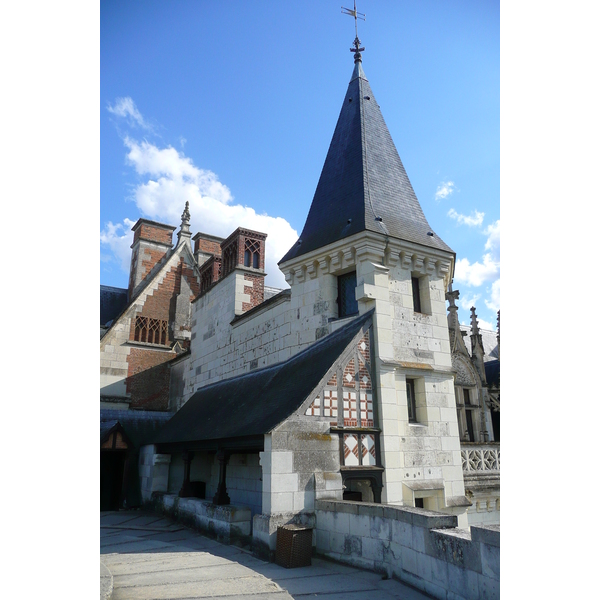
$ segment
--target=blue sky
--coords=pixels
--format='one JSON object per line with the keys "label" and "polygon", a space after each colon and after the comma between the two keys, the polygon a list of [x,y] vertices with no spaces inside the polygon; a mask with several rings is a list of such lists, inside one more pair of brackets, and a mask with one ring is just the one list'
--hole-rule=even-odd
{"label": "blue sky", "polygon": [[[178,226],[186,199],[190,201],[192,230],[226,236],[240,224],[268,232],[267,284],[285,288],[284,279],[274,264],[290,247],[304,224],[353,67],[354,19],[342,14],[339,1],[274,2],[211,1],[132,2],[100,1],[100,283],[126,288],[132,224],[141,216]],[[500,17],[498,0],[428,0],[393,2],[362,0],[356,7],[367,19],[357,23],[364,48],[363,66],[413,186],[431,226],[457,254],[454,289],[460,289],[460,322],[469,322],[469,307],[475,304],[482,328],[495,329],[500,300]]]}

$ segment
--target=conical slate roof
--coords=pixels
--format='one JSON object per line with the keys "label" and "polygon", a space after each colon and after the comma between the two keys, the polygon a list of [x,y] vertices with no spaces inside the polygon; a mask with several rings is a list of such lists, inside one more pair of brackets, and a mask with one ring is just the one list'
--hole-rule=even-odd
{"label": "conical slate roof", "polygon": [[299,239],[281,260],[279,264],[362,231],[366,230],[454,253],[437,235],[427,235],[433,233],[424,215],[363,70],[360,55],[355,61],[355,66],[306,222]]}

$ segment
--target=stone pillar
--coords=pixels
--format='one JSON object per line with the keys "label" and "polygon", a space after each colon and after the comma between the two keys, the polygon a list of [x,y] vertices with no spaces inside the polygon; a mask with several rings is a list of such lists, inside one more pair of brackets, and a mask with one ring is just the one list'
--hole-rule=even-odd
{"label": "stone pillar", "polygon": [[184,451],[182,456],[184,464],[184,477],[183,481],[182,486],[179,492],[179,497],[185,498],[186,497],[192,497],[193,495],[191,488],[190,481],[190,476],[191,462],[193,458],[193,452]]}
{"label": "stone pillar", "polygon": [[217,505],[230,505],[230,499],[227,493],[226,486],[226,468],[230,455],[221,449],[217,454],[216,457],[219,463],[219,481],[216,494],[213,499],[213,503]]}
{"label": "stone pillar", "polygon": [[171,460],[171,455],[167,454],[155,454],[153,458],[153,471],[151,487],[151,492],[166,492],[168,489],[169,467]]}

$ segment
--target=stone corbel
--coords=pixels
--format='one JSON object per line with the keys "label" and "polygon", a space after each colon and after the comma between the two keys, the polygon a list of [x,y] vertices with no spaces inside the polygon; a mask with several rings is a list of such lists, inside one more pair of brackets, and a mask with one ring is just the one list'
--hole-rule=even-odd
{"label": "stone corbel", "polygon": [[329,266],[330,260],[331,259],[327,256],[318,260],[319,268],[319,269],[322,274],[328,274],[330,265]]}
{"label": "stone corbel", "polygon": [[412,259],[412,271],[419,273],[423,273],[424,267],[424,263],[425,257],[422,255],[413,254]]}
{"label": "stone corbel", "polygon": [[412,265],[412,255],[411,255],[405,251],[401,251],[399,256],[402,269],[407,270],[411,269]]}
{"label": "stone corbel", "polygon": [[435,263],[431,258],[427,257],[424,261],[424,269],[427,275],[432,276],[435,271],[436,267]]}
{"label": "stone corbel", "polygon": [[363,262],[367,261],[375,263],[381,263],[383,258],[384,250],[384,245],[378,246],[368,241],[362,245],[356,248],[355,253],[356,262]]}
{"label": "stone corbel", "polygon": [[285,272],[285,280],[290,286],[293,285],[294,281],[294,270],[292,269]]}
{"label": "stone corbel", "polygon": [[303,265],[297,269],[296,272],[296,282],[301,283],[305,281],[306,275],[306,267],[307,266]]}
{"label": "stone corbel", "polygon": [[350,266],[355,264],[356,263],[355,254],[355,249],[352,247],[348,248],[345,248],[343,252],[343,263],[344,267]]}
{"label": "stone corbel", "polygon": [[314,262],[307,265],[306,270],[307,273],[310,279],[315,279],[317,275],[317,268]]}
{"label": "stone corbel", "polygon": [[342,262],[341,258],[342,258],[341,252],[338,252],[330,257],[330,272],[333,273],[342,268]]}
{"label": "stone corbel", "polygon": [[449,273],[450,267],[450,263],[445,261],[438,260],[435,265],[436,267],[436,272],[438,277],[442,277],[445,278]]}
{"label": "stone corbel", "polygon": [[384,264],[387,266],[391,268],[395,267],[398,262],[399,258],[399,256],[397,252],[388,249],[384,258]]}

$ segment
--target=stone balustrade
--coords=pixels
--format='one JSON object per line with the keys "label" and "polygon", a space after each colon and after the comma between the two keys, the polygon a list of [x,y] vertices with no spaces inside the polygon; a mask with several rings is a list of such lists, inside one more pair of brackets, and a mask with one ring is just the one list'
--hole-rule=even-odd
{"label": "stone balustrade", "polygon": [[463,444],[461,447],[462,467],[464,473],[490,472],[499,473],[500,469],[500,448],[499,444],[470,444],[467,446]]}

